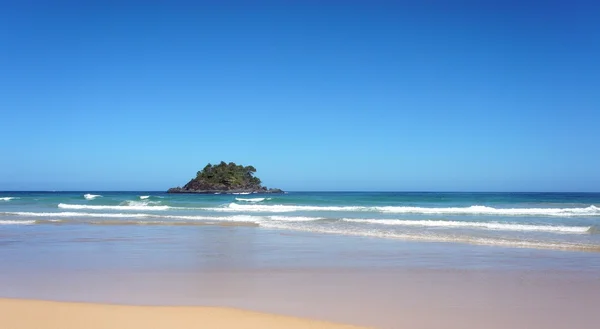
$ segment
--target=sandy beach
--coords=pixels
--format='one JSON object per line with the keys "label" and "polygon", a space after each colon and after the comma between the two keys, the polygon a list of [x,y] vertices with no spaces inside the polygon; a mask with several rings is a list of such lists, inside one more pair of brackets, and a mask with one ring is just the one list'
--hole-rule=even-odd
{"label": "sandy beach", "polygon": [[321,329],[340,329],[363,328],[356,326],[337,324],[319,321],[225,308],[209,307],[138,306],[134,306],[82,303],[72,303],[32,300],[10,299],[0,299],[0,316],[3,328],[12,329],[35,329],[39,328],[52,329],[75,329],[84,328],[93,329],[116,328],[140,329],[155,328],[172,328],[185,329],[190,328],[255,329],[283,328],[292,329],[308,328]]}
{"label": "sandy beach", "polygon": [[[545,328],[549,329],[578,328],[596,328],[596,306],[600,301],[600,287],[597,274],[548,272],[542,273],[407,269],[365,270],[337,270],[296,269],[292,270],[235,271],[206,273],[111,273],[104,270],[100,273],[60,272],[0,273],[0,296],[13,299],[0,300],[1,328],[148,328],[148,322],[155,328],[270,328],[350,328],[332,324],[337,323],[385,329],[410,328],[461,328],[516,329]],[[87,326],[87,321],[93,322],[96,327]],[[36,300],[49,300],[61,302],[44,302]]]}

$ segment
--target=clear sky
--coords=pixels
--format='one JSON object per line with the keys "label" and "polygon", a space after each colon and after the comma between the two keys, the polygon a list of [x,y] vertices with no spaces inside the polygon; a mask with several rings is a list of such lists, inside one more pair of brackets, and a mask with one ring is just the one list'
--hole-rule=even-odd
{"label": "clear sky", "polygon": [[138,1],[23,1],[0,1],[0,190],[161,190],[185,183],[208,162],[228,161],[254,165],[265,185],[291,190],[528,191],[600,191],[600,6],[597,1],[426,1],[305,1]]}

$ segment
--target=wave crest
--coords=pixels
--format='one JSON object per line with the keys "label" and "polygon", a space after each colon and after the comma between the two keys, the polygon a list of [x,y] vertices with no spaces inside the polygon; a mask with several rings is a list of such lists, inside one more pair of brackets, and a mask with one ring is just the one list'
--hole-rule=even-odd
{"label": "wave crest", "polygon": [[359,211],[370,208],[365,207],[353,206],[309,206],[287,205],[245,205],[234,203],[230,203],[227,207],[221,208],[211,208],[206,210],[232,212],[240,211],[255,212],[283,212],[306,211]]}
{"label": "wave crest", "polygon": [[474,205],[469,207],[457,207],[435,208],[411,207],[396,207],[392,206],[384,207],[377,207],[381,212],[394,213],[436,214],[461,214],[492,215],[515,216],[591,216],[600,215],[600,209],[592,205],[585,208],[496,208],[485,206]]}
{"label": "wave crest", "polygon": [[0,197],[0,201],[11,201],[9,200],[19,199],[16,197]]}
{"label": "wave crest", "polygon": [[226,221],[249,222],[259,223],[266,220],[273,221],[278,221],[295,222],[320,220],[325,219],[320,217],[280,216],[272,216],[266,217],[262,216],[240,215],[236,215],[223,217],[196,215],[164,215],[140,213],[100,213],[78,212],[2,212],[0,215],[7,216],[36,217],[47,217],[54,218],[58,217],[65,218],[90,217],[97,218],[146,218],[157,219],[188,220],[215,221]]}
{"label": "wave crest", "polygon": [[86,194],[84,194],[84,198],[87,200],[91,200],[95,199],[99,197],[102,197],[102,195]]}
{"label": "wave crest", "polygon": [[236,201],[249,202],[261,202],[267,200],[271,200],[271,198],[235,198]]}
{"label": "wave crest", "polygon": [[124,206],[146,206],[150,205],[161,204],[161,201],[148,201],[150,200],[143,201],[125,200],[127,201],[124,201],[119,205]]}
{"label": "wave crest", "polygon": [[358,206],[319,206],[297,205],[266,205],[244,204],[231,203],[224,208],[208,208],[205,210],[229,212],[272,212],[276,213],[302,211],[325,211],[338,212],[342,211],[351,212],[371,212],[415,214],[446,215],[489,215],[512,216],[560,216],[564,217],[585,216],[600,216],[600,208],[593,205],[585,208],[496,208],[476,205],[467,207],[442,207],[438,208],[398,206],[380,206],[376,207]]}
{"label": "wave crest", "polygon": [[0,225],[28,225],[35,224],[35,220],[0,220]]}
{"label": "wave crest", "polygon": [[[42,218],[64,218],[60,220],[31,220],[5,220],[6,224],[22,224],[26,222],[30,224],[39,223],[41,224],[51,222],[88,224],[103,223],[106,225],[123,223],[131,220],[131,218],[139,219],[138,224],[151,224],[158,221],[165,223],[165,225],[171,223],[175,225],[182,222],[202,222],[209,224],[216,222],[229,222],[258,224],[265,219],[264,217],[243,215],[238,215],[222,217],[195,215],[185,216],[187,215],[163,215],[140,213],[98,213],[76,212],[2,212],[0,215],[5,216],[33,217]],[[82,219],[83,218],[99,218],[100,220],[93,223]]]}
{"label": "wave crest", "polygon": [[137,205],[88,205],[72,204],[68,204],[60,203],[57,208],[68,209],[79,209],[102,210],[135,210],[158,211],[162,211],[170,209],[172,207],[166,206],[152,206],[143,204]]}
{"label": "wave crest", "polygon": [[318,217],[311,217],[291,216],[270,216],[269,219],[275,221],[304,222],[315,221],[319,220],[323,220],[326,218]]}
{"label": "wave crest", "polygon": [[96,213],[74,212],[6,212],[0,214],[5,215],[11,216],[34,217],[95,217],[102,218],[100,217],[113,218],[134,218],[153,217],[149,214],[142,214],[120,213]]}

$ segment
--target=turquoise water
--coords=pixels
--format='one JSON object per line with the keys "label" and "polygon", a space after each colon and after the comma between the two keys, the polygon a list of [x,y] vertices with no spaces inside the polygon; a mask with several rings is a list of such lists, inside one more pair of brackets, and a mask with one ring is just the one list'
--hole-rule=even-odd
{"label": "turquoise water", "polygon": [[0,237],[21,232],[27,227],[36,226],[36,232],[52,231],[55,235],[75,228],[98,239],[102,239],[102,233],[123,225],[132,226],[134,231],[152,236],[152,227],[177,226],[250,226],[250,231],[287,232],[302,232],[319,235],[335,236],[341,238],[350,236],[390,240],[479,245],[540,249],[570,250],[599,252],[600,245],[600,193],[452,193],[295,192],[279,195],[205,195],[171,194],[152,192],[0,192]]}

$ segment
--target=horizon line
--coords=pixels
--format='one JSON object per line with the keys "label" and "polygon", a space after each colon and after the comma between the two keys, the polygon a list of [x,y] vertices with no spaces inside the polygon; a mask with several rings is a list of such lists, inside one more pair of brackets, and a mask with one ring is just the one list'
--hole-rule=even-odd
{"label": "horizon line", "polygon": [[[437,191],[431,190],[287,190],[289,191],[284,190],[285,193],[291,192],[294,193],[588,193],[592,194],[596,193],[600,193],[600,191],[478,191],[442,190]],[[0,190],[0,193],[31,193],[35,192],[40,193],[78,193],[101,192],[136,192],[155,193],[176,194],[178,193],[167,193],[166,190]],[[201,193],[185,193],[188,194],[203,194]],[[262,193],[254,193],[257,194],[264,194]]]}

